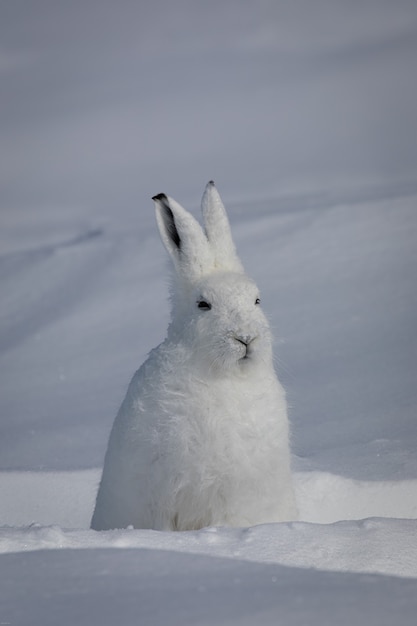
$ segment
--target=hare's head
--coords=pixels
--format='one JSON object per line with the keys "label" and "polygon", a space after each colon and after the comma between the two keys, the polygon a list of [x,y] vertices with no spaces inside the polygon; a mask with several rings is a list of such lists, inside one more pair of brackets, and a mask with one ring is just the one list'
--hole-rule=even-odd
{"label": "hare's head", "polygon": [[172,290],[173,311],[169,334],[170,339],[191,348],[196,363],[215,373],[233,370],[245,371],[257,365],[271,366],[272,354],[269,326],[260,306],[260,296],[256,284],[246,276],[235,249],[226,212],[214,184],[211,180],[207,186],[202,199],[204,230],[191,214],[174,200],[162,193],[154,197],[158,227],[164,244],[173,261],[175,274]]}

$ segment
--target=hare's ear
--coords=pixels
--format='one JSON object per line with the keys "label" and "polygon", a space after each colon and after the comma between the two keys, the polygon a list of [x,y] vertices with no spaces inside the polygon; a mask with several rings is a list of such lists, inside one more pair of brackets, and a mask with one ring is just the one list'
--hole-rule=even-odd
{"label": "hare's ear", "polygon": [[243,268],[242,264],[237,255],[231,232],[229,221],[222,201],[213,181],[210,181],[207,185],[204,192],[202,200],[202,210],[205,229],[211,250],[213,254],[216,266],[220,269],[242,272]]}
{"label": "hare's ear", "polygon": [[207,239],[200,225],[191,214],[186,211],[181,205],[167,195],[161,193],[153,197],[155,204],[157,224],[164,245],[172,259],[177,273],[184,278],[193,280],[198,278],[212,266],[212,258]]}

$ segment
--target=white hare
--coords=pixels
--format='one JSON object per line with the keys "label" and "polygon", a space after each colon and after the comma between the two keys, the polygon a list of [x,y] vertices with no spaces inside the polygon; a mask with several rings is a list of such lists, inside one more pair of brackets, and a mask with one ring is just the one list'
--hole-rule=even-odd
{"label": "white hare", "polygon": [[111,432],[91,527],[97,530],[131,526],[161,530],[188,530],[217,525],[246,526],[269,522],[293,520],[297,515],[290,468],[287,409],[284,391],[274,373],[270,329],[261,308],[258,290],[253,281],[246,276],[233,244],[227,215],[214,183],[209,181],[201,201],[205,229],[178,203],[164,194],[155,195],[156,216],[161,238],[174,264],[174,280],[172,286],[172,316],[165,341],[152,351],[145,362],[134,375]]}

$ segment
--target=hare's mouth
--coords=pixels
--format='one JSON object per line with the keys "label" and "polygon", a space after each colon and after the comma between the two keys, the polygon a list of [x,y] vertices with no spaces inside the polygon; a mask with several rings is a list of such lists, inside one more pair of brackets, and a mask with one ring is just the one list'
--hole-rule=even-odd
{"label": "hare's mouth", "polygon": [[248,347],[246,347],[244,355],[238,360],[242,360],[240,361],[248,360],[251,356],[251,352]]}
{"label": "hare's mouth", "polygon": [[243,352],[242,356],[239,359],[239,361],[244,361],[250,359],[253,353],[253,343],[256,337],[248,336],[235,336],[234,338],[239,347]]}

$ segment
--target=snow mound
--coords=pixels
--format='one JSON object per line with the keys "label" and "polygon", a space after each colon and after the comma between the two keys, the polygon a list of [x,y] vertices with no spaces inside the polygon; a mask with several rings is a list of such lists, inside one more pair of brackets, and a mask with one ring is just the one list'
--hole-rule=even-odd
{"label": "snow mound", "polygon": [[162,550],[230,558],[241,560],[334,571],[368,572],[406,577],[417,577],[417,518],[416,506],[417,481],[379,482],[353,480],[321,472],[300,472],[296,474],[296,486],[300,507],[301,521],[287,524],[270,524],[244,529],[210,528],[195,532],[172,533],[130,529],[99,532],[88,530],[100,470],[73,472],[8,472],[0,474],[0,498],[3,505],[0,534],[0,553],[61,549],[117,548]]}
{"label": "snow mound", "polygon": [[332,573],[293,569],[270,564],[252,563],[201,555],[178,554],[152,550],[96,550],[51,551],[2,556],[0,563],[2,620],[22,626],[66,624],[112,626],[117,623],[156,626],[169,623],[173,626],[204,625],[243,626],[283,624],[287,625],[314,624],[325,626],[361,624],[372,626],[413,625],[417,608],[417,581],[412,580],[348,573]]}
{"label": "snow mound", "polygon": [[374,519],[340,522],[329,525],[319,525],[300,522],[269,524],[244,529],[214,528],[177,533],[132,529],[96,532],[89,530],[64,530],[57,526],[44,526],[34,525],[24,528],[0,528],[0,552],[4,553],[62,549],[87,549],[112,548],[162,550],[171,552],[222,557],[236,560],[275,564],[327,571],[375,573],[405,577],[417,577],[417,520]]}

